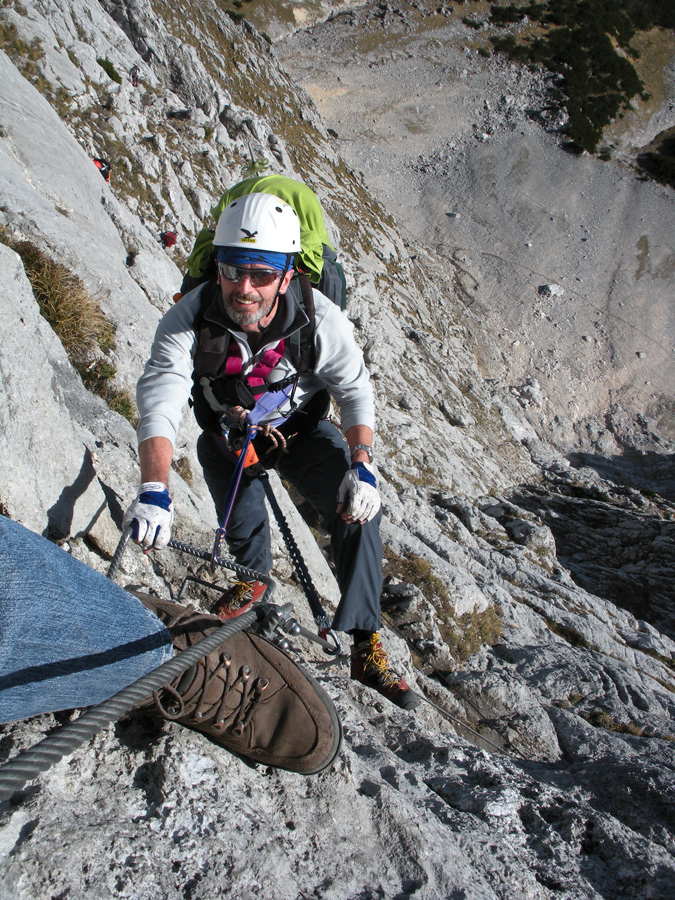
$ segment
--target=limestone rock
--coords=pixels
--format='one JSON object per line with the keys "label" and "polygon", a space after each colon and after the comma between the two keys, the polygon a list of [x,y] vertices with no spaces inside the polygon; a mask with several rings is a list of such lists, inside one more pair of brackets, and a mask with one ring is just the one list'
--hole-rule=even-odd
{"label": "limestone rock", "polygon": [[[373,28],[416,45],[441,21],[448,72],[428,102],[455,102],[451,143],[416,155],[404,185],[396,177],[399,150],[440,130],[417,128],[425,111],[417,100],[406,140],[363,151],[363,177],[344,163],[312,99],[280,68],[276,55],[250,24],[236,24],[211,0],[169,12],[150,2],[27,0],[0,10],[23,41],[43,40],[35,68],[61,102],[58,113],[4,54],[0,54],[0,220],[12,237],[29,239],[84,280],[116,327],[118,382],[132,389],[181,273],[155,239],[163,220],[180,221],[184,251],[223,187],[237,181],[252,149],[290,175],[295,157],[338,224],[350,292],[348,312],[373,373],[378,412],[376,447],[380,485],[389,599],[409,601],[384,607],[382,637],[392,664],[425,700],[411,715],[355,682],[312,643],[292,638],[293,651],[334,700],[344,727],[344,745],[332,769],[309,779],[248,766],[194,732],[138,714],[102,732],[0,807],[0,896],[18,900],[44,895],[94,900],[111,895],[158,900],[206,900],[223,893],[244,898],[414,896],[549,900],[553,897],[671,900],[675,867],[673,539],[672,453],[668,401],[661,398],[634,416],[631,395],[605,406],[592,392],[603,380],[601,356],[584,358],[572,373],[562,327],[573,291],[534,300],[543,317],[523,309],[540,272],[558,272],[555,223],[542,222],[537,138],[528,112],[546,105],[542,76],[450,45],[455,33],[467,34],[459,16],[436,17],[435,8],[367,5],[337,16],[301,39],[317,41],[325,74],[341,51],[340,76],[387,74],[386,82],[426,84],[428,57],[408,49],[389,60],[376,48],[349,69],[355,32]],[[139,476],[133,427],[85,388],[37,305],[18,258],[2,241],[0,256],[0,508],[39,532],[52,532],[74,556],[105,572],[125,507],[136,493]],[[192,487],[171,471],[176,535],[201,548],[211,546],[216,517],[193,452],[197,428],[186,410],[176,455],[191,463]],[[663,192],[634,185],[587,160],[552,154],[549,135],[545,171],[561,212],[566,185],[595,180],[593,203],[609,183],[635,209],[667,209]],[[187,572],[202,574],[201,563],[175,552],[149,557],[128,547],[117,580],[176,596]],[[329,609],[339,598],[322,523],[303,520],[275,477],[278,499]],[[315,627],[278,529],[274,527],[275,599],[293,604],[300,624]],[[0,761],[41,739],[58,721],[51,715],[2,726]],[[585,333],[584,353],[601,354],[605,337],[596,312],[574,330],[573,359]],[[107,186],[89,158],[116,140],[120,169]],[[500,260],[515,196],[525,225],[534,202],[539,229],[521,228]],[[453,181],[453,197],[426,186],[421,208],[408,192],[439,172]],[[635,259],[635,240],[618,264],[617,285]],[[123,80],[112,82],[96,58],[109,59]],[[658,267],[659,250],[642,245],[640,258]],[[629,364],[653,368],[652,353],[636,362],[633,334]],[[348,90],[352,119],[366,93]],[[477,105],[453,94],[457,86],[476,91]],[[127,78],[132,63],[142,68],[138,87]],[[673,286],[644,270],[644,284]],[[458,243],[446,252],[441,244],[450,229]],[[184,599],[205,602],[193,583]],[[331,35],[330,55],[320,44],[324,27]],[[503,287],[526,268],[516,291]]]}
{"label": "limestone rock", "polygon": [[550,297],[561,297],[564,293],[564,289],[560,284],[553,283],[539,285],[538,292],[541,296]]}

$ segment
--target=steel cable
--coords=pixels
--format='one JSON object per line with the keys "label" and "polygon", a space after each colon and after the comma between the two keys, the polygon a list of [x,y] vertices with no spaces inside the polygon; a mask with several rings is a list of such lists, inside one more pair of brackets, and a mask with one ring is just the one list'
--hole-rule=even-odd
{"label": "steel cable", "polygon": [[[226,568],[231,570],[242,579],[258,580],[267,586],[265,600],[270,600],[274,592],[275,585],[273,579],[266,575],[255,571],[228,560],[218,560],[217,565],[222,568]],[[109,579],[114,580],[119,568],[132,532],[132,528],[130,524],[124,529],[108,570],[107,575]],[[168,544],[169,548],[182,552],[205,561],[211,561],[211,554],[193,547],[189,544],[172,538]]]}
{"label": "steel cable", "polygon": [[[273,579],[269,576],[238,564],[233,561],[218,559],[217,565],[223,568],[227,568],[235,572],[235,574],[244,579],[255,580],[259,581],[267,586],[267,591],[265,595],[265,601],[269,600],[274,592],[275,586]],[[211,554],[193,547],[187,543],[173,539],[170,539],[168,546],[172,549],[177,550],[205,561],[211,561]]]}

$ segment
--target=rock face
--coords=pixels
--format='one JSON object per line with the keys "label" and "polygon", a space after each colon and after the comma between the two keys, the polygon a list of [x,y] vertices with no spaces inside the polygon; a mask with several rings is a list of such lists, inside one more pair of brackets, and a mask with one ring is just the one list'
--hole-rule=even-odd
{"label": "rock face", "polygon": [[[148,0],[89,3],[28,0],[0,8],[6,42],[0,65],[0,511],[63,543],[64,549],[104,572],[118,540],[122,511],[136,492],[138,475],[133,427],[87,388],[40,310],[19,255],[10,248],[26,240],[77,275],[115,327],[115,346],[108,354],[118,389],[133,389],[148,353],[154,327],[180,284],[182,260],[212,203],[253,156],[268,156],[275,171],[306,178],[324,201],[348,276],[349,309],[373,378],[380,409],[376,452],[383,500],[386,586],[383,638],[393,664],[426,700],[415,714],[402,712],[353,682],[311,645],[295,640],[298,655],[334,699],[344,727],[344,747],[332,769],[311,778],[247,766],[195,733],[136,714],[99,735],[0,806],[0,900],[122,897],[143,900],[210,900],[213,896],[355,898],[646,898],[670,900],[675,877],[673,742],[675,738],[672,445],[650,416],[638,420],[617,404],[583,426],[594,438],[566,458],[547,439],[556,401],[543,377],[505,364],[506,377],[485,377],[483,333],[466,300],[480,280],[469,253],[448,268],[444,253],[402,231],[375,198],[381,179],[355,175],[339,156],[316,107],[280,67],[273,50],[251,26],[235,23],[215,2],[182,3],[181,15]],[[209,548],[216,519],[194,456],[196,427],[186,412],[172,485],[177,538]],[[200,566],[176,553],[152,560],[129,548],[118,579],[167,594]],[[275,488],[315,580],[330,607],[339,597],[328,563],[316,546],[319,524],[298,514],[275,478]],[[314,627],[277,530],[272,539],[279,599],[292,602],[302,625]],[[1,762],[42,738],[59,720],[51,715],[2,726]],[[518,72],[490,69],[486,103],[516,116]],[[568,302],[551,270],[532,281],[534,302]],[[494,118],[480,124],[475,143],[488,148],[497,141]],[[453,228],[467,217],[444,197],[435,201]],[[170,223],[180,233],[177,247],[164,252],[156,237]],[[407,28],[404,14],[379,5],[391,33]],[[113,163],[109,185],[90,160],[95,155]],[[134,64],[141,70],[136,87],[127,75]]]}

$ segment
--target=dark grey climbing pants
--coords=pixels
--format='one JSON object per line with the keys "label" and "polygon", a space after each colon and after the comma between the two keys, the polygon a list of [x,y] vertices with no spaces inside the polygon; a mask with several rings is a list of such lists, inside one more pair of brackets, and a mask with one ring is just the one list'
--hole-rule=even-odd
{"label": "dark grey climbing pants", "polygon": [[[340,433],[330,422],[321,421],[315,429],[292,445],[289,453],[281,455],[278,470],[319,513],[330,536],[337,579],[341,592],[341,600],[332,624],[335,629],[345,632],[354,630],[375,631],[380,630],[380,598],[382,587],[382,545],[379,527],[382,512],[364,525],[346,523],[336,513],[337,491],[349,466],[348,446]],[[271,570],[270,530],[263,486],[259,480],[243,474],[227,528],[226,538],[230,551],[238,564],[266,574]],[[199,438],[197,449],[205,480],[215,503],[217,517],[220,523],[228,487],[234,470],[235,462],[221,450],[219,441],[212,435],[204,433]]]}

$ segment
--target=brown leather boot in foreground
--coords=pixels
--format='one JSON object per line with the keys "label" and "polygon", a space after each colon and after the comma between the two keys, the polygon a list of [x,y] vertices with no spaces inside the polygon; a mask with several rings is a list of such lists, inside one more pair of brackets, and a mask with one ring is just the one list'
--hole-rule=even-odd
{"label": "brown leather boot in foreground", "polygon": [[351,678],[377,691],[396,705],[406,710],[411,710],[419,706],[419,698],[409,687],[403,678],[395,674],[389,667],[387,653],[383,650],[379,634],[375,632],[371,636],[369,641],[362,642],[354,647],[351,656]]}
{"label": "brown leather boot in foreground", "polygon": [[[284,653],[268,641],[243,630],[226,641],[218,651],[210,654],[154,696],[155,709],[164,717],[205,734],[213,741],[235,754],[255,762],[308,775],[317,773],[331,764],[337,754],[341,739],[341,727],[331,700],[319,685]],[[133,591],[141,601],[161,619],[172,634],[174,647],[183,651],[222,625],[217,617]]]}

